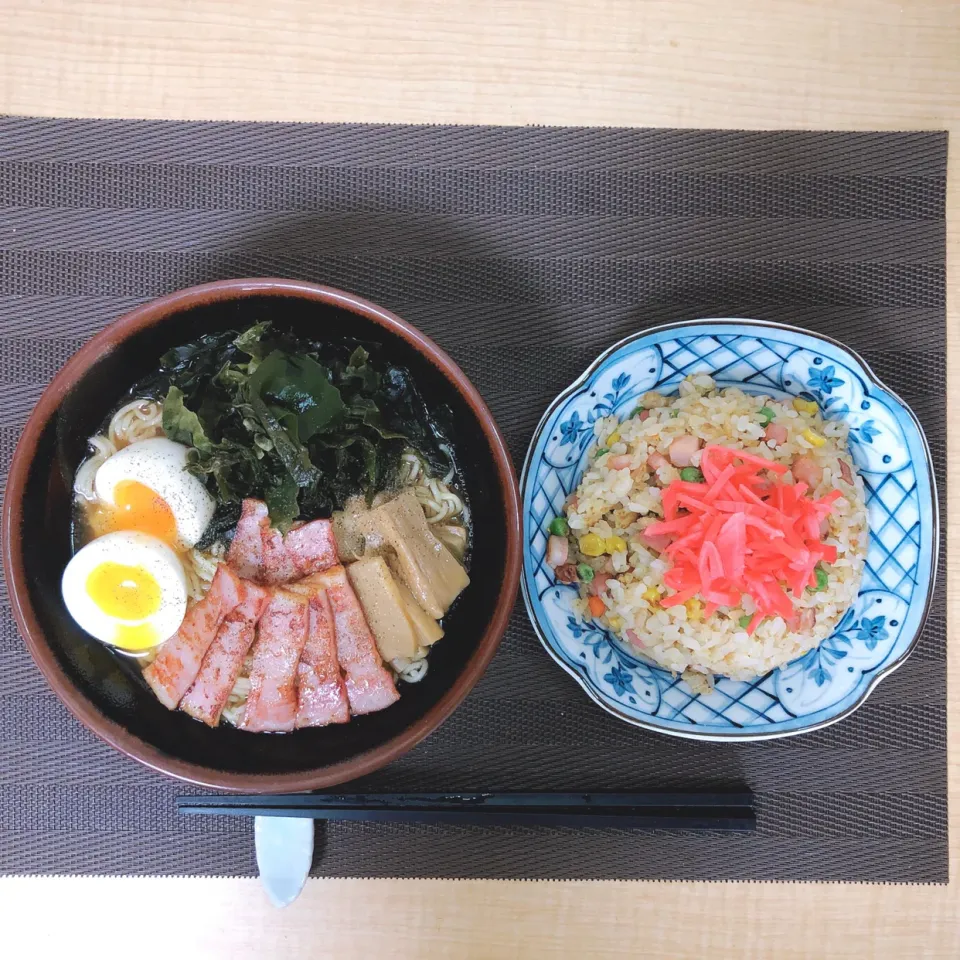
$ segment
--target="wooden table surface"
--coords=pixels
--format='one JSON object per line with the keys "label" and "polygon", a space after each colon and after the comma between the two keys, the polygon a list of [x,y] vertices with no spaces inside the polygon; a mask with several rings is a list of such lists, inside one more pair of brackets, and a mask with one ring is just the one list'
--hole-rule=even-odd
{"label": "wooden table surface", "polygon": [[[355,0],[344,4],[310,0],[0,0],[0,113],[87,117],[609,125],[829,129],[947,129],[960,134],[960,3],[875,0]],[[154,957],[210,958],[395,957],[636,957],[655,958],[960,957],[960,648],[954,635],[950,648],[950,762],[951,884],[947,887],[805,884],[568,882],[310,881],[299,901],[283,912],[270,909],[254,880],[39,878],[0,880],[0,926],[7,944],[29,936],[34,956]],[[951,403],[960,415],[960,185],[960,151],[951,150],[948,193],[948,307]],[[955,499],[960,481],[960,416],[953,416],[950,437],[950,491]],[[951,501],[949,543],[955,558],[960,514]],[[950,575],[950,612],[960,614],[957,568]]]}

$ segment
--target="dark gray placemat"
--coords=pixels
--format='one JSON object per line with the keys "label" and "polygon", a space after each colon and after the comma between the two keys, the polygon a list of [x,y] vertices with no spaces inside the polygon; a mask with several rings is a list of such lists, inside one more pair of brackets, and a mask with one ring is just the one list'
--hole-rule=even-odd
{"label": "dark gray placemat", "polygon": [[[58,121],[10,118],[0,120],[0,465],[4,476],[21,426],[46,382],[87,337],[133,305],[180,287],[227,276],[278,275],[320,281],[361,293],[398,312],[446,347],[486,397],[519,463],[546,404],[607,345],[640,328],[676,319],[736,315],[790,322],[833,335],[854,347],[919,414],[931,443],[941,490],[945,479],[945,134],[879,134]],[[925,633],[914,655],[849,719],[810,736],[739,746],[692,743],[634,730],[595,707],[541,649],[519,605],[498,656],[474,692],[448,723],[412,753],[361,784],[365,789],[631,790],[749,785],[757,794],[759,829],[754,837],[341,824],[318,834],[317,874],[365,876],[814,879],[937,882],[947,880],[945,601],[942,581]],[[75,722],[47,689],[16,634],[4,591],[0,609],[0,873],[249,874],[255,870],[249,821],[176,817],[172,798],[184,789],[113,752]]]}

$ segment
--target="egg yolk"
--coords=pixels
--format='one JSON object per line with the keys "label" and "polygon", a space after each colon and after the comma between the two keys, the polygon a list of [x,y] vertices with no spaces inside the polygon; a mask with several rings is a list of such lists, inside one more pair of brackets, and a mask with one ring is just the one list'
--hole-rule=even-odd
{"label": "egg yolk", "polygon": [[118,625],[114,640],[115,646],[128,651],[138,651],[147,650],[157,645],[159,640],[156,629],[148,622],[134,626]]}
{"label": "egg yolk", "polygon": [[131,566],[110,561],[102,563],[93,569],[86,579],[86,589],[89,596],[101,611],[112,619],[128,621],[141,621],[157,613],[161,607],[162,595],[160,585],[151,573],[141,566]]}
{"label": "egg yolk", "polygon": [[114,493],[114,506],[111,512],[109,527],[113,530],[133,530],[149,534],[169,544],[175,544],[177,540],[176,522],[171,508],[163,499],[147,486],[139,482],[126,480],[117,484]]}

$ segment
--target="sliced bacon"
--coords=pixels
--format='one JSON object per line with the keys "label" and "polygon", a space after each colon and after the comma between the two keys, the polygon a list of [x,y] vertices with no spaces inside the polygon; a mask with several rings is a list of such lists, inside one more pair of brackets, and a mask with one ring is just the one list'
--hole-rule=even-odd
{"label": "sliced bacon", "polygon": [[257,638],[253,647],[250,681],[251,688],[239,727],[252,732],[279,732],[294,730],[298,705],[296,683],[297,667],[307,638],[309,605],[307,599],[295,593],[280,589],[274,589],[260,619]]}
{"label": "sliced bacon", "polygon": [[333,566],[339,562],[332,521],[327,519],[312,521],[291,530],[284,536],[284,545],[288,554],[296,565],[301,576],[308,576]]}
{"label": "sliced bacon", "polygon": [[267,506],[262,501],[248,498],[243,501],[239,522],[227,555],[227,560],[239,576],[251,580],[259,580],[263,563],[263,530],[269,523]]}
{"label": "sliced bacon", "polygon": [[302,574],[294,560],[288,553],[282,536],[279,531],[266,524],[262,529],[262,549],[263,561],[260,573],[260,580],[265,583],[275,585],[288,583],[301,578]]}
{"label": "sliced bacon", "polygon": [[310,605],[307,639],[297,668],[298,706],[295,724],[297,728],[309,727],[348,722],[350,715],[346,688],[339,666],[333,615],[325,590],[318,585],[292,584],[290,589],[307,597]]}
{"label": "sliced bacon", "polygon": [[255,627],[270,596],[268,591],[249,581],[241,581],[241,600],[223,621],[203,661],[196,679],[180,703],[180,708],[193,717],[211,726],[216,726],[243,665],[244,659],[255,638]]}
{"label": "sliced bacon", "polygon": [[383,666],[374,638],[343,566],[337,565],[311,577],[309,582],[321,586],[326,590],[334,620],[338,661],[343,672],[351,712],[356,715],[369,713],[384,709],[400,698],[390,674]]}
{"label": "sliced bacon", "polygon": [[312,521],[290,530],[285,536],[270,525],[267,506],[261,501],[250,498],[243,500],[241,515],[227,558],[240,577],[271,585],[285,584],[327,569],[339,562],[332,522],[326,519]]}
{"label": "sliced bacon", "polygon": [[220,565],[205,597],[189,608],[178,631],[163,644],[155,660],[143,671],[143,676],[161,702],[169,709],[175,709],[198,675],[203,659],[214,640],[223,620],[240,603],[242,587],[240,580],[226,565]]}

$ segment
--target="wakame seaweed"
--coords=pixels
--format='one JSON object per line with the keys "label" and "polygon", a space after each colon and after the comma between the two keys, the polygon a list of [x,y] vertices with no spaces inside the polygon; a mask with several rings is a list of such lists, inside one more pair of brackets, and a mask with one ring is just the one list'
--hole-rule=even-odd
{"label": "wakame seaweed", "polygon": [[450,411],[429,411],[408,370],[370,357],[377,344],[317,343],[275,331],[269,322],[260,322],[242,332],[232,331],[207,335],[164,353],[158,371],[135,386],[130,394],[163,400],[163,428],[168,437],[193,448],[190,468],[217,496],[220,507],[203,541],[213,543],[235,525],[239,502],[247,496],[266,501],[273,524],[285,529],[296,519],[312,520],[342,507],[347,498],[362,491],[368,497],[395,486],[403,452],[413,447],[441,477],[453,467],[449,435]]}

